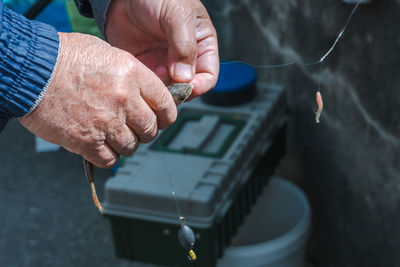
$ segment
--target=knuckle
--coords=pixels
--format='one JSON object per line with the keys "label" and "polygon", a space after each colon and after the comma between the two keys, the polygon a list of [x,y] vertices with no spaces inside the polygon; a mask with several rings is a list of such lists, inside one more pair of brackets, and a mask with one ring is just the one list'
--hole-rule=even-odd
{"label": "knuckle", "polygon": [[119,50],[118,59],[119,64],[115,66],[116,70],[116,71],[119,75],[123,77],[131,75],[137,68],[137,62],[134,57],[133,55],[132,55],[128,52],[121,50]]}
{"label": "knuckle", "polygon": [[137,62],[135,61],[133,56],[129,53],[124,51],[124,54],[127,55],[123,58],[125,59],[123,63],[122,65],[121,63],[121,67],[125,67],[124,68],[128,73],[130,73],[136,69],[137,67]]}
{"label": "knuckle", "polygon": [[77,146],[78,150],[84,153],[94,156],[94,155],[98,155],[101,151],[100,148],[105,145],[105,140],[101,140],[100,138],[96,138],[92,136],[81,136],[80,140],[77,142]]}
{"label": "knuckle", "polygon": [[154,108],[152,109],[156,112],[166,112],[176,107],[171,94],[167,89],[161,91],[157,99],[157,102]]}
{"label": "knuckle", "polygon": [[119,160],[119,155],[112,153],[111,153],[104,149],[104,146],[101,146],[97,148],[95,154],[96,161],[99,167],[103,168],[107,168],[107,169],[111,168],[117,164]]}
{"label": "knuckle", "polygon": [[175,50],[176,56],[180,61],[193,62],[196,60],[197,54],[197,50],[195,42],[193,42],[190,40],[182,40],[179,45],[175,47]]}
{"label": "knuckle", "polygon": [[117,164],[119,160],[119,156],[118,154],[110,153],[105,150],[104,151],[104,146],[103,146],[93,149],[93,147],[90,149],[81,148],[82,153],[78,153],[80,154],[86,159],[91,162],[95,165],[101,168],[105,168],[108,169],[113,167]]}
{"label": "knuckle", "polygon": [[176,109],[170,112],[164,113],[162,117],[160,117],[158,123],[159,129],[163,130],[175,122],[177,118],[177,113]]}
{"label": "knuckle", "polygon": [[117,86],[117,87],[113,89],[112,95],[115,102],[119,104],[124,106],[127,104],[128,100],[128,91],[126,87],[122,86]]}
{"label": "knuckle", "polygon": [[167,95],[166,100],[162,102],[162,104],[158,110],[156,112],[158,115],[158,121],[159,127],[160,129],[164,129],[166,128],[175,122],[177,118],[177,110],[176,106],[171,97]]}
{"label": "knuckle", "polygon": [[93,150],[97,145],[97,141],[93,141],[92,138],[91,138],[87,136],[76,136],[75,141],[75,146],[78,150],[79,151],[83,151],[81,152]]}
{"label": "knuckle", "polygon": [[180,44],[176,47],[178,55],[182,56],[183,57],[187,57],[191,59],[194,59],[197,51],[196,46],[195,40],[194,38],[192,39],[181,40]]}
{"label": "knuckle", "polygon": [[177,112],[175,109],[175,112],[173,112],[169,113],[166,117],[165,123],[167,126],[165,128],[171,125],[176,121],[177,117]]}
{"label": "knuckle", "polygon": [[96,150],[97,148],[102,146],[105,142],[105,138],[102,138],[98,136],[93,135],[89,135],[87,136],[82,136],[80,140],[81,145],[80,145],[82,149],[91,150]]}
{"label": "knuckle", "polygon": [[129,156],[133,154],[136,150],[138,146],[138,143],[135,137],[135,140],[123,141],[121,144],[121,149],[120,154],[124,156]]}
{"label": "knuckle", "polygon": [[146,125],[144,126],[140,135],[139,134],[139,138],[140,142],[145,143],[147,143],[153,140],[156,136],[158,131],[157,126],[156,118],[155,115],[151,121]]}
{"label": "knuckle", "polygon": [[138,143],[137,142],[133,142],[135,143],[132,143],[124,147],[124,153],[121,155],[125,156],[129,156],[135,153],[138,147]]}
{"label": "knuckle", "polygon": [[106,158],[102,158],[100,162],[100,167],[104,168],[109,169],[113,167],[117,164],[119,160],[119,156],[113,156],[115,157]]}

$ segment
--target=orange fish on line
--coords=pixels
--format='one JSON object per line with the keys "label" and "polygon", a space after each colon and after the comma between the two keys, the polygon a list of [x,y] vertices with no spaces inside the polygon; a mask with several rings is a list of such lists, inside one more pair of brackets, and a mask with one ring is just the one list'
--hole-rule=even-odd
{"label": "orange fish on line", "polygon": [[321,93],[318,91],[317,91],[316,96],[316,100],[318,107],[318,111],[317,109],[315,120],[316,118],[316,123],[320,123],[320,118],[323,108],[323,103]]}

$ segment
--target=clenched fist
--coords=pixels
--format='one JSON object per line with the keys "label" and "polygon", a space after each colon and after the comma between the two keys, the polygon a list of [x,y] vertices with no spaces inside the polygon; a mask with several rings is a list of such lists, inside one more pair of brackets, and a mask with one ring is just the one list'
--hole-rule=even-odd
{"label": "clenched fist", "polygon": [[20,119],[22,125],[39,137],[53,143],[59,144],[68,150],[81,155],[87,160],[100,167],[109,168],[117,163],[120,155],[131,155],[136,149],[139,142],[149,142],[156,136],[159,128],[165,128],[175,121],[177,114],[176,107],[171,95],[161,80],[149,69],[131,54],[114,47],[95,37],[74,33],[67,34],[59,33],[61,48],[57,65],[48,88],[42,100],[32,113]]}

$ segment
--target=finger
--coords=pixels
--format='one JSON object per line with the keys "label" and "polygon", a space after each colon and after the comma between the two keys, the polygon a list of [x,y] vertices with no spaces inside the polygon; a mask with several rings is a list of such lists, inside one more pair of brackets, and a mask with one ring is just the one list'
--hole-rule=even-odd
{"label": "finger", "polygon": [[196,32],[196,37],[198,41],[197,48],[196,74],[193,81],[191,82],[194,86],[193,92],[191,98],[195,97],[204,93],[214,87],[217,81],[219,70],[219,62],[218,47],[217,34],[204,6],[200,3],[197,10],[198,14]]}
{"label": "finger", "polygon": [[203,94],[215,86],[218,78],[219,68],[219,58],[216,44],[216,40],[210,37],[210,38],[203,40],[199,45],[199,56],[197,60],[197,67],[196,74],[194,78],[191,82],[194,86],[191,98],[193,98],[199,95]]}
{"label": "finger", "polygon": [[161,81],[165,84],[170,84],[171,82],[171,78],[169,73],[168,64],[167,53],[167,49],[157,49],[159,50],[154,49],[147,53],[144,53],[137,56],[137,58],[158,76]]}
{"label": "finger", "polygon": [[[140,96],[132,96],[131,102],[137,101],[136,105],[143,110],[140,112],[147,112],[142,105],[149,106],[158,119],[156,121],[159,129],[163,129],[169,126],[176,120],[177,114],[176,106],[174,102],[171,94],[163,83],[153,72],[149,71],[143,71],[141,77],[142,82],[139,87],[140,91]],[[137,112],[138,111],[132,110],[132,113]],[[135,131],[133,132],[137,133],[135,129],[131,128]],[[143,125],[143,122],[140,124]]]}
{"label": "finger", "polygon": [[87,160],[96,166],[102,168],[111,168],[117,164],[119,160],[119,155],[112,150],[107,144],[103,144],[99,146],[92,150],[86,150],[82,153],[79,153]]}
{"label": "finger", "polygon": [[176,1],[170,1],[166,9],[166,13],[162,22],[162,26],[167,36],[169,48],[168,49],[168,62],[170,75],[172,79],[178,82],[189,82],[193,79],[195,71],[196,51],[196,33],[195,29],[196,17],[195,10],[193,7],[193,2],[184,0],[186,1],[180,1],[177,5]]}
{"label": "finger", "polygon": [[136,150],[138,146],[138,140],[134,133],[127,125],[124,125],[118,129],[111,129],[107,135],[106,139],[106,143],[117,153],[124,156],[129,156],[133,154]]}
{"label": "finger", "polygon": [[192,82],[193,86],[193,90],[191,95],[190,96],[186,101],[188,101],[201,95],[205,93],[215,86],[215,83],[210,81],[214,80],[214,76],[213,76],[208,73],[199,73],[201,74],[197,74]]}
{"label": "finger", "polygon": [[154,112],[140,96],[131,99],[131,105],[127,109],[127,119],[126,123],[133,131],[141,143],[148,143],[156,137],[158,131],[157,118]]}

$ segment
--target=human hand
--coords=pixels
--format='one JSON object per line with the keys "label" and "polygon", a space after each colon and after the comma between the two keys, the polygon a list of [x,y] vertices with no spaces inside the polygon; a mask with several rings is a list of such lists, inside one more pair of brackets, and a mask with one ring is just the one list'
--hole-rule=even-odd
{"label": "human hand", "polygon": [[87,160],[100,167],[109,168],[117,163],[120,155],[130,155],[135,152],[139,142],[150,142],[157,134],[158,128],[165,128],[175,121],[177,114],[176,108],[171,95],[163,83],[155,74],[129,53],[111,46],[97,38],[88,35],[59,33],[61,50],[59,56],[58,63],[49,86],[42,100],[33,112],[20,119],[21,124],[36,135],[50,142],[62,145],[68,150],[81,155]]}
{"label": "human hand", "polygon": [[108,42],[112,45],[118,47],[131,53],[158,75],[165,84],[172,82],[189,82],[194,85],[192,97],[202,94],[214,87],[218,77],[219,67],[218,46],[216,32],[205,8],[199,0],[160,0],[156,1],[138,0],[112,0],[108,10],[105,31]]}

